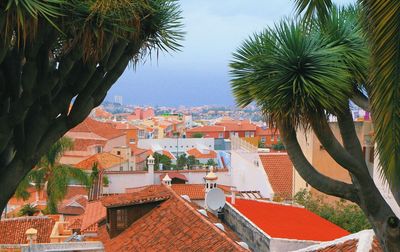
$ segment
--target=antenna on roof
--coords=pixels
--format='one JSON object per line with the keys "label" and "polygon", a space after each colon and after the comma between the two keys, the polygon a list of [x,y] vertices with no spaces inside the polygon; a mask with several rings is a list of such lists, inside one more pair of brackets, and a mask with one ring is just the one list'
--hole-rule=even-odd
{"label": "antenna on roof", "polygon": [[205,199],[206,207],[211,210],[216,211],[224,207],[225,203],[225,196],[224,192],[220,189],[219,188],[215,188],[215,189],[210,190],[206,195]]}

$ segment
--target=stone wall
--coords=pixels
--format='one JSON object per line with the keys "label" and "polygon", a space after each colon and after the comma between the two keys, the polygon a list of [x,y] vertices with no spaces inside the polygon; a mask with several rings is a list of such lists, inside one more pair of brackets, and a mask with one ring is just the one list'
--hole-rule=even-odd
{"label": "stone wall", "polygon": [[253,251],[270,251],[270,237],[269,237],[255,226],[228,203],[226,203],[223,209],[224,215],[224,223],[226,224],[239,235],[240,239],[248,244],[249,248]]}

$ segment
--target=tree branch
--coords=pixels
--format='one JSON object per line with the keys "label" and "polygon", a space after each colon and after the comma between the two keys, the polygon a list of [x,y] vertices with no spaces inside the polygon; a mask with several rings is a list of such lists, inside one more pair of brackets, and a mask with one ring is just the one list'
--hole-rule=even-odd
{"label": "tree branch", "polygon": [[283,122],[279,122],[278,127],[284,143],[290,158],[301,177],[307,181],[311,186],[324,193],[334,196],[343,198],[356,203],[360,201],[359,200],[356,188],[351,184],[335,180],[322,174],[315,169],[308,161],[304,155],[298,142],[295,129],[290,124]]}
{"label": "tree branch", "polygon": [[332,158],[341,166],[353,174],[360,176],[365,175],[361,172],[360,167],[362,164],[357,160],[341,145],[332,132],[331,128],[326,120],[320,121],[311,123],[313,129],[318,139]]}
{"label": "tree branch", "polygon": [[354,92],[352,97],[351,98],[352,101],[358,106],[364,110],[370,112],[371,110],[370,102],[369,101],[368,97],[365,96],[362,92],[357,89]]}

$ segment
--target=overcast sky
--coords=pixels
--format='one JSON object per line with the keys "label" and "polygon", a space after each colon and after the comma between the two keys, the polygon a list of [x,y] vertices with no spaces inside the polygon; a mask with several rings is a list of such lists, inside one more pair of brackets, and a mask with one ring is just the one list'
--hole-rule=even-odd
{"label": "overcast sky", "polygon": [[[194,106],[207,104],[224,105],[234,105],[234,100],[230,90],[228,68],[232,52],[241,45],[242,41],[255,32],[261,31],[265,27],[272,25],[284,17],[293,16],[293,0],[180,0],[184,21],[185,39],[182,43],[183,47],[181,52],[176,52],[172,54],[160,55],[158,60],[154,59],[138,66],[136,70],[128,68],[109,92],[106,100],[114,101],[114,95],[123,95],[123,104],[148,105],[161,105],[172,106],[183,105]],[[337,0],[336,3],[343,4],[352,3],[356,0]]]}

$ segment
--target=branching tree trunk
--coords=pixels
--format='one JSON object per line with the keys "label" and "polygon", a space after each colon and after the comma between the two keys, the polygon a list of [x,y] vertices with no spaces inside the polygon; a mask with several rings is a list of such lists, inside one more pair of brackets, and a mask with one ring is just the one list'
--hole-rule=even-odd
{"label": "branching tree trunk", "polygon": [[280,122],[278,125],[282,138],[291,159],[296,169],[299,173],[311,186],[324,193],[346,199],[359,205],[371,223],[377,236],[384,248],[389,251],[396,251],[400,246],[400,236],[399,221],[391,208],[382,196],[369,173],[363,154],[361,145],[358,139],[352,117],[350,111],[348,110],[338,117],[338,122],[343,145],[334,136],[327,122],[312,124],[312,128],[321,143],[332,158],[350,173],[352,184],[346,183],[329,178],[320,173],[308,162],[303,153],[298,142],[295,129],[290,123]]}
{"label": "branching tree trunk", "polygon": [[[145,57],[153,50],[175,50],[179,48],[178,42],[181,38],[180,11],[174,1],[143,1],[143,3],[127,6],[125,1],[114,1],[105,7],[102,3],[70,0],[65,2],[62,7],[49,4],[42,4],[66,12],[50,20],[38,14],[33,18],[28,15],[32,14],[24,9],[15,12],[14,5],[6,11],[4,5],[0,2],[0,28],[2,32],[0,38],[0,210],[4,208],[20,182],[52,145],[70,129],[74,127],[86,118],[92,109],[102,102],[111,86],[115,83],[130,62],[135,63]],[[20,22],[25,22],[22,31]],[[14,14],[17,18],[8,20]],[[22,12],[23,18],[17,19]],[[20,5],[16,9],[25,7]]]}

